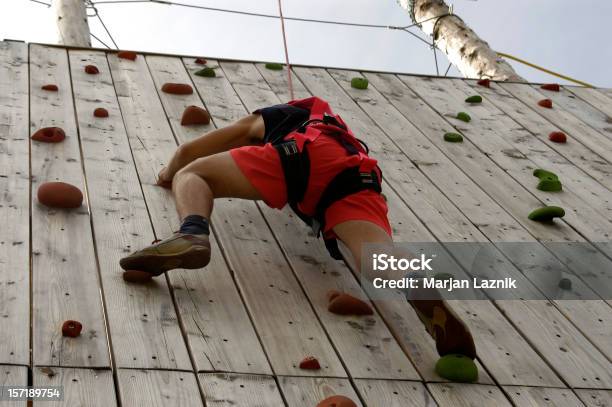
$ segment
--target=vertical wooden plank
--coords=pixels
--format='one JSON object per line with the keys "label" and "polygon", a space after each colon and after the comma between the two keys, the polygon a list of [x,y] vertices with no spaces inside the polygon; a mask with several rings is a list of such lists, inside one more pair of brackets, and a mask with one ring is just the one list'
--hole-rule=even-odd
{"label": "vertical wooden plank", "polygon": [[504,390],[508,395],[515,405],[537,407],[543,406],[560,407],[577,407],[584,405],[571,390],[565,389],[538,387],[522,387],[504,386]]}
{"label": "vertical wooden plank", "polygon": [[121,369],[117,371],[120,400],[120,404],[124,406],[137,407],[165,407],[169,406],[184,407],[203,407],[202,397],[194,374],[189,372],[182,372],[163,370],[145,370]]}
{"label": "vertical wooden plank", "polygon": [[481,385],[450,383],[444,384],[428,384],[427,387],[440,407],[476,407],[485,406],[489,407],[506,406],[512,406],[498,387]]}
{"label": "vertical wooden plank", "polygon": [[200,374],[199,377],[204,399],[207,407],[281,407],[285,406],[274,379],[270,376],[248,375],[222,374]]}
{"label": "vertical wooden plank", "polygon": [[[43,367],[45,368],[35,368],[33,376],[33,386],[39,387],[52,386],[63,386],[64,396],[63,401],[53,403],[54,406],[71,407],[79,406],[96,407],[111,407],[117,405],[115,391],[112,374],[111,370],[101,370]],[[34,403],[34,405],[44,406],[46,402]]]}
{"label": "vertical wooden plank", "polygon": [[576,389],[575,391],[578,396],[584,404],[588,407],[608,407],[612,406],[612,390],[603,390],[581,389]]}
{"label": "vertical wooden plank", "polygon": [[418,382],[378,380],[365,380],[361,379],[355,381],[356,388],[361,395],[367,406],[372,407],[380,406],[391,407],[436,407],[437,404],[424,385]]}
{"label": "vertical wooden plank", "polygon": [[[295,273],[337,349],[352,377],[368,377],[395,379],[418,379],[419,376],[377,313],[370,317],[344,317],[333,315],[327,311],[327,291],[334,289],[350,293],[358,297],[365,298],[365,294],[347,268],[330,257],[320,240],[312,236],[310,230],[286,208],[281,213],[261,204],[261,210],[288,258]],[[248,111],[253,111],[260,107],[281,103],[279,99],[262,82],[262,78],[256,68],[249,64],[223,64],[224,71],[231,83],[237,83],[238,94]],[[360,358],[355,358],[354,354],[359,354]],[[250,85],[260,83],[260,86]]]}
{"label": "vertical wooden plank", "polygon": [[287,402],[288,407],[316,406],[321,401],[329,397],[336,395],[340,395],[345,396],[353,400],[358,407],[364,407],[357,395],[350,382],[345,379],[319,378],[295,377],[279,377],[279,384]]}
{"label": "vertical wooden plank", "polygon": [[[216,238],[212,234],[211,241],[213,252],[210,264],[203,270],[177,270],[168,274],[180,312],[190,348],[197,367],[198,371],[221,371],[247,373],[271,374],[272,370],[229,270],[220,251]],[[180,121],[185,107],[192,105],[203,107],[202,102],[196,94],[184,96],[161,94],[161,102],[169,120],[170,127],[181,142],[192,139],[214,128],[213,124],[196,126],[181,126]],[[146,58],[154,85],[158,90],[166,82],[191,83],[181,59],[177,58],[151,56]],[[169,236],[176,228],[167,228],[168,223],[157,221],[163,217],[172,218],[174,226],[180,223],[172,201],[167,194],[167,211],[161,213],[153,212],[153,225],[158,236]]]}
{"label": "vertical wooden plank", "polygon": [[[165,278],[146,285],[130,284],[123,282],[119,259],[136,248],[146,246],[154,239],[146,206],[135,169],[106,57],[103,52],[85,51],[69,51],[77,115],[84,159],[84,164],[89,190],[89,199],[108,315],[109,324],[116,364],[120,367],[143,368],[192,369],[189,357],[179,326]],[[95,118],[92,111],[101,106],[109,112],[109,118]],[[96,65],[101,72],[97,75],[90,75],[84,72],[85,65]]]}
{"label": "vertical wooden plank", "polygon": [[[36,45],[30,45],[30,84],[31,134],[42,127],[55,126],[62,127],[66,134],[66,139],[60,143],[53,144],[31,140],[32,201],[32,234],[33,314],[33,365],[84,367],[106,367],[110,365],[104,318],[100,295],[100,288],[88,209],[86,200],[80,208],[71,210],[60,210],[46,207],[39,203],[36,197],[36,191],[43,182],[52,181],[67,182],[81,189],[85,195],[86,191],[82,168],[66,50]],[[83,334],[78,338],[62,338],[61,325],[66,320],[79,320],[83,325]],[[41,86],[49,83],[59,86],[59,92],[42,91]]]}
{"label": "vertical wooden plank", "polygon": [[0,42],[0,191],[2,195],[0,206],[0,222],[3,226],[0,232],[0,313],[3,329],[0,330],[0,363],[28,365],[30,361],[29,349],[30,345],[30,285],[29,192],[30,185],[29,178],[28,116],[29,112],[28,81],[28,49],[26,43],[8,42]]}
{"label": "vertical wooden plank", "polygon": [[[28,368],[26,367],[7,365],[0,365],[0,386],[28,386]],[[0,402],[3,407],[24,407],[29,406],[26,401],[11,401],[5,400]]]}

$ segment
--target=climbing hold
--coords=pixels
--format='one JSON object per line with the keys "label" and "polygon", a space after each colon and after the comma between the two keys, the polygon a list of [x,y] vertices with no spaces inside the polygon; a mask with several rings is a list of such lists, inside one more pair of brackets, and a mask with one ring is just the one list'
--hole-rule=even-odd
{"label": "climbing hold", "polygon": [[531,212],[527,217],[531,220],[542,222],[548,222],[552,221],[555,217],[564,217],[565,213],[564,209],[556,206],[544,206],[546,207],[539,208]]}
{"label": "climbing hold", "polygon": [[130,51],[119,51],[117,54],[118,58],[132,60],[130,61],[135,61],[137,57],[137,56],[136,52]]}
{"label": "climbing hold", "polygon": [[479,95],[474,95],[465,99],[465,102],[474,104],[481,103],[482,101],[482,97]]}
{"label": "climbing hold", "polygon": [[540,169],[536,169],[532,172],[534,176],[540,179],[540,180],[536,188],[543,191],[552,192],[562,191],[562,185],[557,175],[552,172],[546,170]]}
{"label": "climbing hold", "polygon": [[444,140],[448,142],[462,142],[463,140],[463,138],[461,134],[449,132],[444,134]]}
{"label": "climbing hold", "polygon": [[558,286],[563,290],[571,290],[572,288],[572,282],[570,279],[566,278],[563,278],[559,281]]}
{"label": "climbing hold", "polygon": [[337,396],[332,396],[325,399],[318,403],[316,407],[357,407],[356,403],[349,398],[344,396],[335,395]]}
{"label": "climbing hold", "polygon": [[209,67],[203,67],[205,68],[198,70],[199,71],[195,72],[195,75],[203,77],[216,77],[216,74],[213,68]]}
{"label": "climbing hold", "polygon": [[199,57],[200,58],[196,58],[195,61],[196,64],[204,65],[207,64],[207,60],[203,58]]}
{"label": "climbing hold", "polygon": [[538,105],[542,107],[549,108],[549,109],[552,108],[553,104],[552,105],[552,100],[548,99],[544,99],[539,101],[538,100]]}
{"label": "climbing hold", "polygon": [[562,132],[551,132],[548,137],[550,141],[552,141],[556,143],[566,143],[567,141],[567,135]]}
{"label": "climbing hold", "polygon": [[372,315],[373,311],[369,304],[346,293],[340,293],[331,300],[328,306],[328,311],[340,315]]}
{"label": "climbing hold", "polygon": [[65,337],[70,337],[74,338],[79,336],[82,330],[82,325],[80,322],[73,320],[66,320],[62,325],[62,335]]}
{"label": "climbing hold", "polygon": [[335,298],[341,294],[343,293],[337,290],[329,290],[326,295],[327,295],[328,302],[332,301]]}
{"label": "climbing hold", "polygon": [[469,122],[471,121],[471,117],[465,112],[459,112],[456,117],[457,119],[465,122]]}
{"label": "climbing hold", "polygon": [[355,77],[351,79],[351,86],[352,88],[361,89],[366,89],[368,86],[369,82],[367,78],[359,77]]}
{"label": "climbing hold", "polygon": [[48,85],[44,85],[40,88],[43,90],[50,91],[58,91],[58,86],[54,84],[46,84]]}
{"label": "climbing hold", "polygon": [[458,354],[447,354],[438,360],[435,366],[435,370],[438,375],[448,380],[455,382],[473,382],[477,380],[478,376],[478,370],[474,361],[470,358],[464,355]]}
{"label": "climbing hold", "polygon": [[193,89],[189,84],[171,83],[165,83],[162,87],[162,91],[166,93],[182,95],[186,95],[191,94],[193,93]]}
{"label": "climbing hold", "polygon": [[40,185],[37,192],[38,201],[42,204],[50,207],[63,208],[77,208],[82,205],[83,195],[79,188],[67,183],[61,182],[47,182]]}
{"label": "climbing hold", "polygon": [[99,69],[94,65],[88,65],[84,67],[86,73],[91,74],[97,74],[99,73]]}
{"label": "climbing hold", "polygon": [[265,66],[267,69],[274,70],[281,70],[283,69],[283,65],[279,63],[266,63]]}
{"label": "climbing hold", "polygon": [[48,127],[37,130],[31,137],[32,140],[51,143],[57,143],[63,141],[65,138],[65,132],[61,128],[57,127]]}
{"label": "climbing hold", "polygon": [[434,278],[436,280],[449,280],[454,278],[453,274],[445,272],[435,273]]}
{"label": "climbing hold", "polygon": [[541,89],[559,92],[560,90],[560,85],[555,83],[550,83],[552,84],[545,84],[541,85]]}
{"label": "climbing hold", "polygon": [[95,117],[101,118],[105,118],[109,116],[109,115],[108,111],[104,108],[96,108],[93,113]]}
{"label": "climbing hold", "polygon": [[138,270],[128,270],[123,272],[123,277],[124,281],[128,282],[137,283],[145,283],[151,281],[153,277],[153,274]]}
{"label": "climbing hold", "polygon": [[200,107],[196,106],[188,106],[184,111],[181,121],[181,125],[185,126],[187,125],[210,124],[210,116],[208,112],[204,109]]}
{"label": "climbing hold", "polygon": [[490,88],[490,80],[488,79],[480,79],[482,80],[478,80],[477,84],[484,87]]}
{"label": "climbing hold", "polygon": [[312,356],[308,356],[301,361],[299,365],[300,369],[309,370],[317,370],[321,369],[320,363],[319,362],[316,358]]}

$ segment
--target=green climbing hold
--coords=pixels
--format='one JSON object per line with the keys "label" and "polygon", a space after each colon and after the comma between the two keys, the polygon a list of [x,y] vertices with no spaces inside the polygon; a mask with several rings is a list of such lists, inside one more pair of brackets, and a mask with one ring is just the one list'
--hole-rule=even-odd
{"label": "green climbing hold", "polygon": [[459,112],[456,117],[458,119],[465,122],[469,122],[471,121],[471,117],[467,113],[463,112]]}
{"label": "green climbing hold", "polygon": [[572,286],[572,282],[570,279],[566,278],[562,278],[559,282],[558,287],[564,290],[571,290]]}
{"label": "green climbing hold", "polygon": [[465,102],[470,103],[476,104],[477,103],[481,103],[482,101],[482,97],[479,95],[474,95],[465,99]]}
{"label": "green climbing hold", "polygon": [[441,273],[437,273],[432,277],[436,280],[449,280],[454,278],[453,274],[445,272],[439,272]]}
{"label": "green climbing hold", "polygon": [[449,132],[444,134],[444,140],[448,142],[462,142],[463,140],[463,138],[461,134]]}
{"label": "green climbing hold", "polygon": [[544,191],[551,192],[557,192],[562,190],[562,185],[558,177],[555,173],[542,169],[535,169],[533,173],[534,176],[540,179],[540,181],[537,186],[537,189]]}
{"label": "green climbing hold", "polygon": [[357,77],[355,77],[351,79],[351,87],[358,89],[366,89],[368,86],[369,82],[367,78]]}
{"label": "green climbing hold", "polygon": [[195,75],[205,77],[214,77],[217,75],[216,74],[213,68],[209,67],[204,67],[204,68],[195,72]]}
{"label": "green climbing hold", "polygon": [[473,382],[477,380],[478,376],[478,370],[474,361],[469,357],[459,354],[448,354],[439,359],[435,366],[435,370],[438,375],[448,380],[456,382]]}
{"label": "green climbing hold", "polygon": [[281,70],[283,69],[283,65],[279,63],[266,63],[265,66],[267,69],[274,70]]}
{"label": "green climbing hold", "polygon": [[539,208],[531,212],[527,217],[531,220],[542,222],[548,222],[552,221],[555,217],[564,217],[565,213],[564,209],[556,206],[544,206],[546,207]]}

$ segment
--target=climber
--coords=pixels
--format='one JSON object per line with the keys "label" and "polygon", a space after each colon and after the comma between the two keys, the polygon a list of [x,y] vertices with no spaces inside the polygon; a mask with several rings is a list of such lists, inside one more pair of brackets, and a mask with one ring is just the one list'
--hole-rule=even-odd
{"label": "climber", "polygon": [[[121,259],[120,264],[124,270],[141,270],[157,276],[171,269],[180,268],[192,269],[206,266],[210,259],[209,224],[214,198],[228,197],[263,201],[270,207],[280,209],[288,203],[296,214],[313,229],[315,235],[321,235],[332,257],[342,259],[336,240],[342,240],[359,268],[363,243],[392,244],[391,229],[387,217],[387,204],[381,193],[382,174],[375,160],[368,156],[367,146],[358,140],[340,117],[334,114],[326,102],[316,96],[260,109],[230,125],[210,132],[179,147],[166,167],[158,175],[158,186],[172,188],[181,222],[180,229],[172,236]],[[476,354],[472,336],[464,324],[441,299],[410,301],[435,341],[440,355],[456,353],[475,358]]]}

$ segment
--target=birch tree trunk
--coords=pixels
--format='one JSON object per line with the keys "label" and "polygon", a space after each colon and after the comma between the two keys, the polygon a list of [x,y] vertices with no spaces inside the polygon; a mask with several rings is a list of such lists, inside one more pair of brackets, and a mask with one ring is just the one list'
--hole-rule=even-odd
{"label": "birch tree trunk", "polygon": [[91,41],[86,8],[84,0],[53,0],[52,4],[56,17],[59,44],[70,46],[87,47],[91,47]]}
{"label": "birch tree trunk", "polygon": [[[400,5],[409,12],[414,23],[419,24],[423,32],[433,37],[437,48],[446,54],[450,62],[457,67],[464,76],[470,78],[487,78],[496,80],[525,82],[525,80],[516,73],[510,64],[497,55],[495,51],[458,17],[454,15],[447,15],[450,9],[443,0],[398,0]],[[435,18],[439,16],[445,17]]]}

